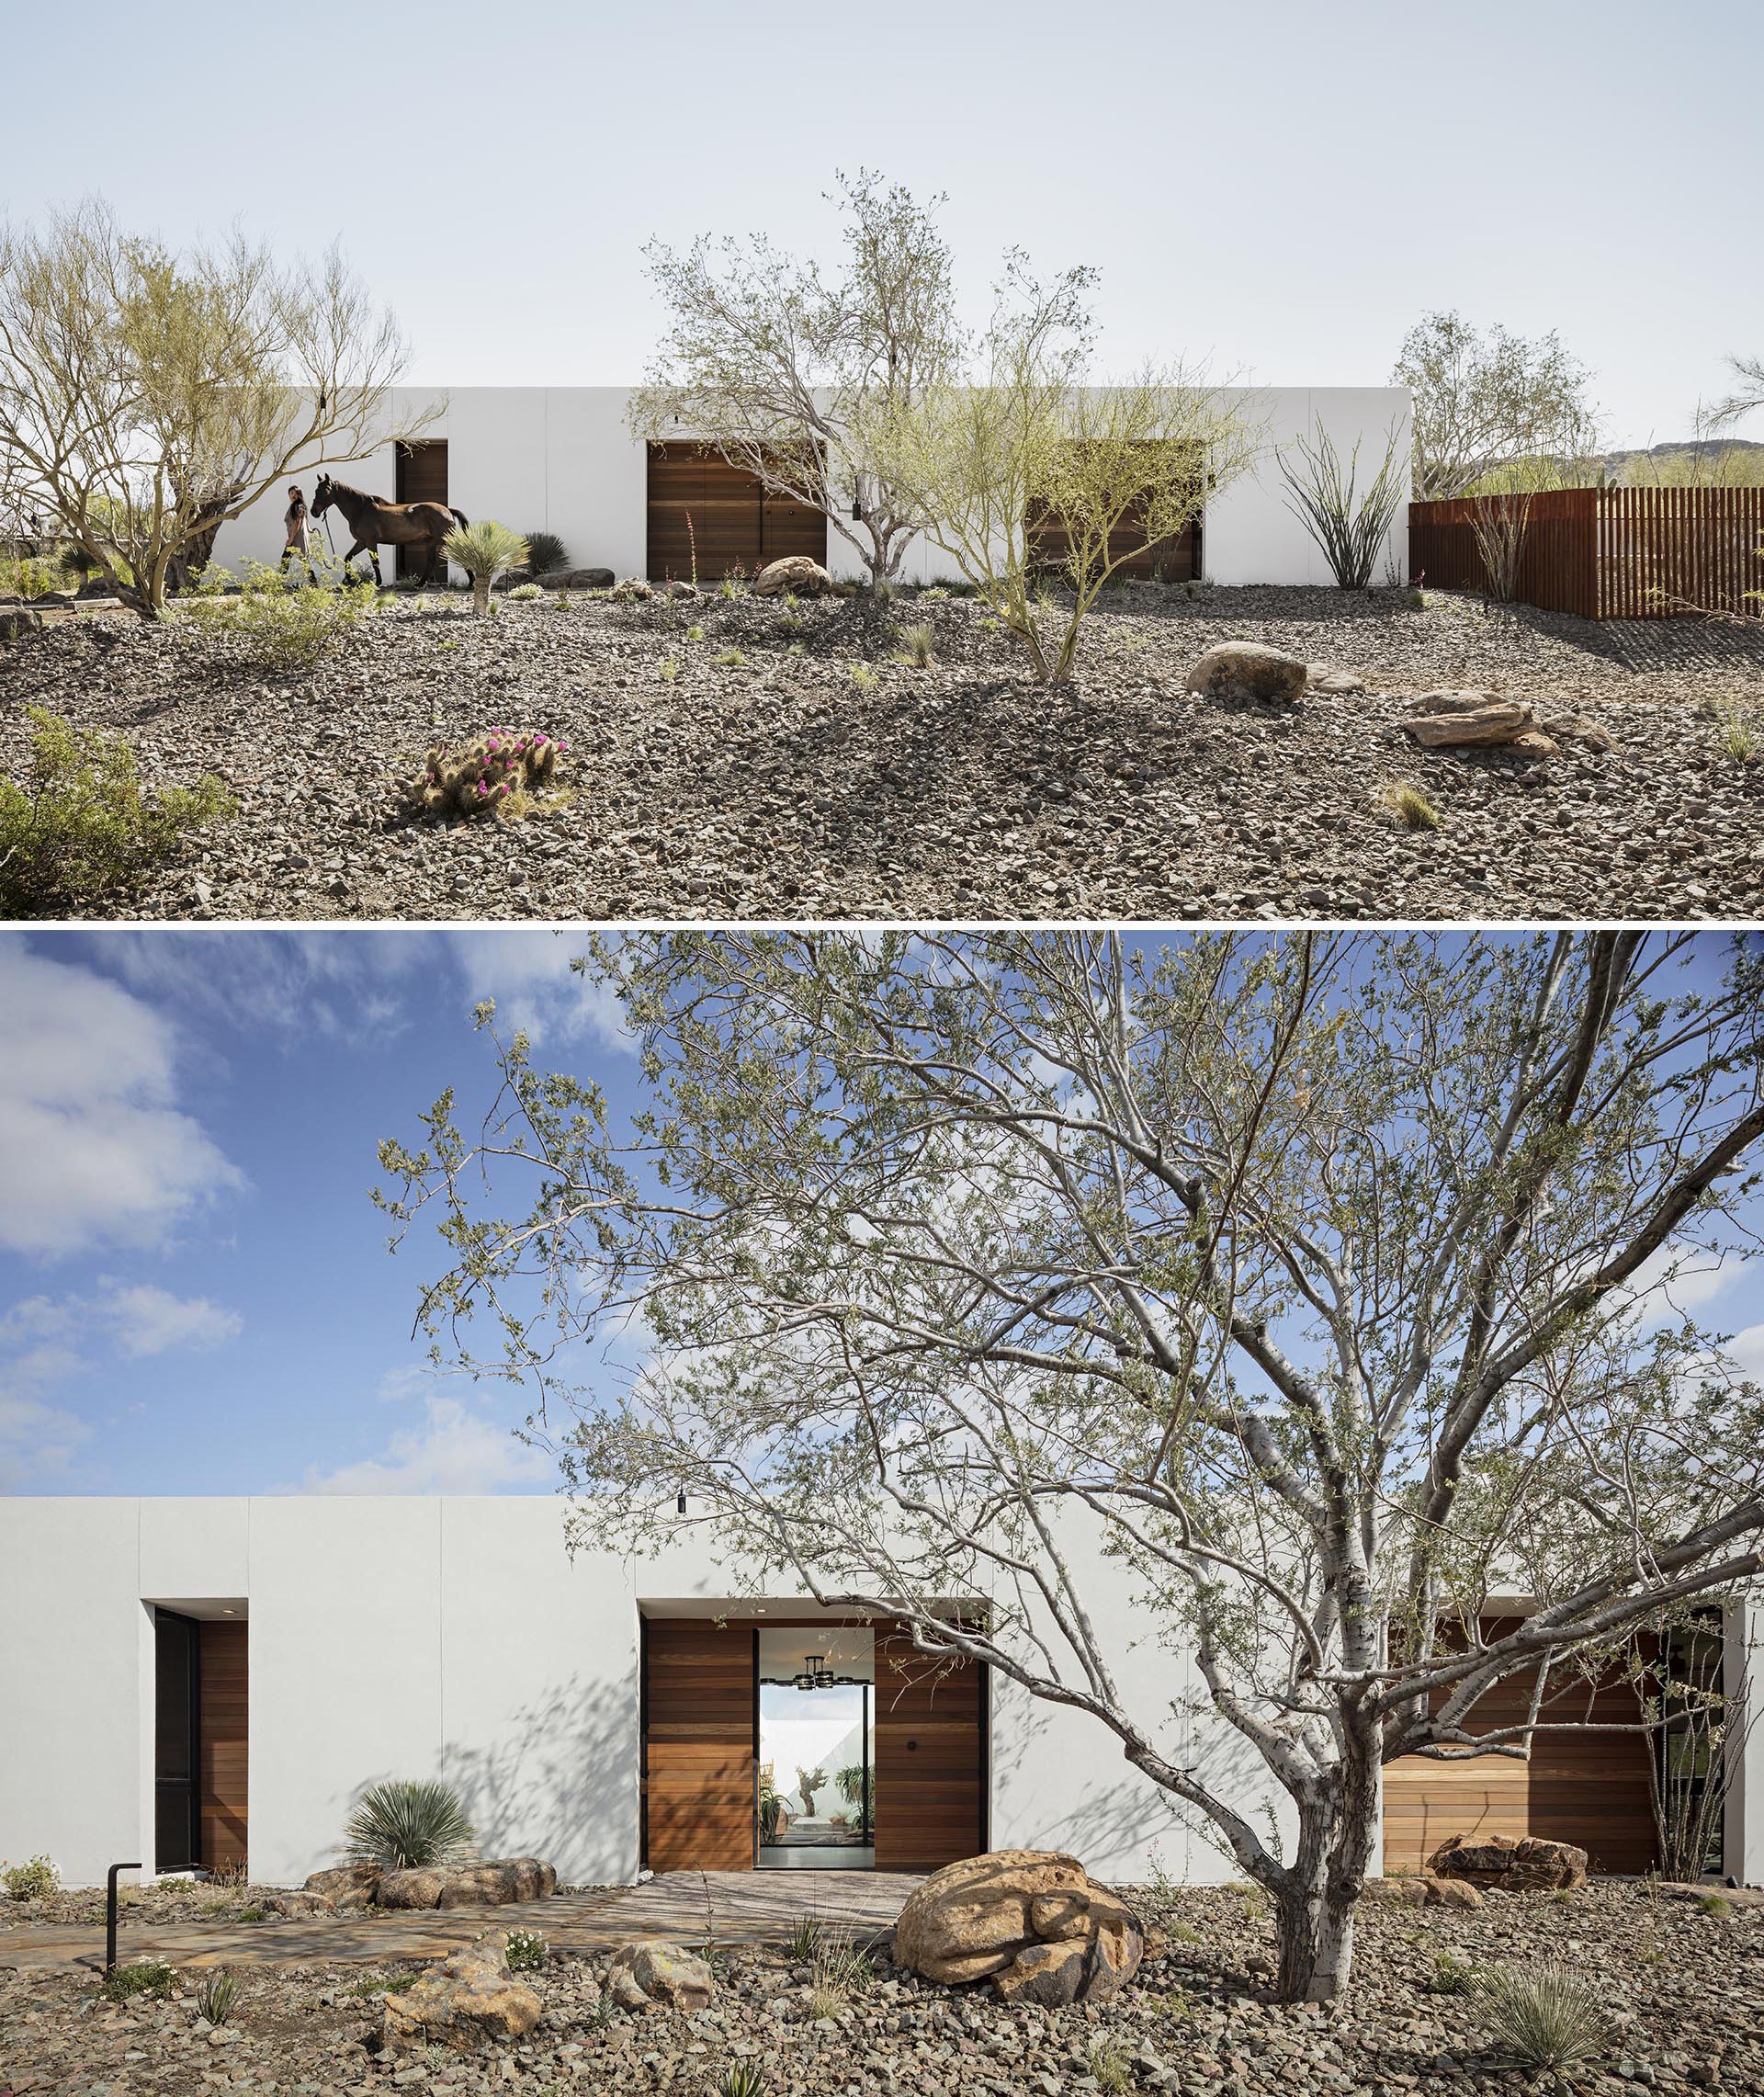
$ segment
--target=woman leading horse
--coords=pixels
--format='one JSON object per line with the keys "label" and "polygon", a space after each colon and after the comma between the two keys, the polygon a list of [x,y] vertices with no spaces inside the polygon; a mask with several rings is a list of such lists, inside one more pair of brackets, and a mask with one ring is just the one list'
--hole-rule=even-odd
{"label": "woman leading horse", "polygon": [[345,569],[358,552],[368,552],[377,584],[382,581],[378,548],[379,544],[425,546],[428,557],[420,582],[425,585],[433,581],[445,538],[458,526],[464,527],[469,522],[461,511],[436,502],[396,503],[376,497],[322,474],[317,482],[311,514],[315,520],[334,505],[349,525],[354,541],[343,558]]}

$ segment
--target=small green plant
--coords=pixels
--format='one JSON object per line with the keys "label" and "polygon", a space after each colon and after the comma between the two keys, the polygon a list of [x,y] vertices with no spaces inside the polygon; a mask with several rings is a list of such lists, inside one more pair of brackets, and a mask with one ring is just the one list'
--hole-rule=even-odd
{"label": "small green plant", "polygon": [[1424,590],[1418,585],[1412,585],[1408,590],[1406,595],[1407,602],[1409,607],[1416,610],[1426,610],[1426,599]]}
{"label": "small green plant", "polygon": [[247,561],[243,583],[235,593],[226,587],[233,580],[226,571],[207,570],[197,589],[175,601],[179,624],[238,639],[250,661],[275,674],[306,674],[334,653],[347,637],[379,606],[387,595],[369,580],[341,580],[298,584],[269,564]]}
{"label": "small green plant", "polygon": [[820,1937],[820,1923],[811,1912],[795,1918],[787,1941],[792,1958],[798,1964],[808,1964],[813,1961]]}
{"label": "small green plant", "polygon": [[205,774],[191,787],[165,790],[152,806],[142,793],[134,753],[126,742],[95,730],[80,730],[40,707],[26,708],[31,744],[28,781],[22,788],[0,775],[0,916],[25,916],[138,886],[153,869],[177,857],[188,833],[220,824],[236,813],[236,806],[219,778]]}
{"label": "small green plant", "polygon": [[66,587],[69,580],[59,564],[30,555],[0,561],[0,595],[16,595],[28,602]]}
{"label": "small green plant", "polygon": [[1549,1896],[1552,1904],[1563,1907],[1574,1907],[1579,1905],[1580,1896],[1577,1890],[1568,1887],[1557,1887]]}
{"label": "small green plant", "polygon": [[544,595],[538,584],[528,582],[516,585],[505,594],[511,601],[531,602],[538,599]]}
{"label": "small green plant", "polygon": [[875,603],[884,606],[891,604],[899,593],[899,585],[894,580],[885,577],[876,577],[871,584],[869,593]]}
{"label": "small green plant", "polygon": [[506,726],[452,748],[438,743],[428,751],[423,770],[404,784],[406,804],[413,813],[439,819],[528,813],[532,805],[529,797],[552,786],[559,759],[568,754],[569,744],[538,731],[518,731]]}
{"label": "small green plant", "polygon": [[249,1905],[239,1910],[236,1919],[243,1922],[257,1922],[266,1920],[267,1911],[260,1906]]}
{"label": "small green plant", "polygon": [[718,585],[718,595],[727,601],[733,601],[740,593],[734,573],[729,573],[724,576]]}
{"label": "small green plant", "polygon": [[0,1863],[0,1886],[10,1899],[20,1900],[48,1898],[57,1890],[60,1883],[59,1869],[47,1855],[40,1853],[15,1865]]}
{"label": "small green plant", "polygon": [[776,632],[786,639],[799,637],[809,631],[810,621],[800,610],[788,610],[782,614],[776,623]]}
{"label": "small green plant", "polygon": [[197,2006],[199,2016],[214,2026],[225,2024],[230,2019],[239,1996],[239,1983],[234,1976],[222,1968],[203,1976],[197,1990]]}
{"label": "small green plant", "polygon": [[923,668],[932,666],[935,660],[935,631],[929,624],[914,624],[901,629],[899,635],[899,649],[897,660],[915,667]]}
{"label": "small green plant", "polygon": [[861,663],[854,665],[850,673],[853,687],[861,692],[866,692],[874,688],[878,683],[876,673],[866,664]]}
{"label": "small green plant", "polygon": [[369,1975],[357,1979],[346,1992],[358,1999],[403,1992],[413,1987],[419,1977],[415,1972],[394,1976]]}
{"label": "small green plant", "polygon": [[922,594],[925,601],[946,601],[951,595],[950,590],[945,586],[939,584],[926,587]]}
{"label": "small green plant", "polygon": [[704,627],[695,624],[688,627],[685,637],[688,641],[701,642],[706,639]]}
{"label": "small green plant", "polygon": [[718,666],[732,667],[744,665],[745,658],[740,650],[730,647],[718,652],[712,660]]}
{"label": "small green plant", "polygon": [[549,1956],[548,1942],[541,1933],[523,1928],[514,1928],[508,1933],[506,1946],[506,1959],[511,1971],[517,1972],[539,1970],[544,1967]]}
{"label": "small green plant", "polygon": [[372,1864],[388,1870],[435,1865],[453,1862],[469,1848],[474,1832],[456,1789],[437,1780],[394,1780],[368,1787],[345,1824],[345,1853],[349,1862]]}
{"label": "small green plant", "polygon": [[1697,1902],[1698,1909],[1703,1915],[1713,1918],[1724,1918],[1732,1916],[1736,1912],[1735,1904],[1721,1894],[1712,1892],[1701,1896]]}
{"label": "small green plant", "polygon": [[464,569],[470,578],[475,609],[481,617],[492,612],[491,586],[499,575],[527,563],[529,548],[527,540],[492,518],[456,528],[444,539],[444,550],[449,560]]}
{"label": "small green plant", "polygon": [[671,657],[662,662],[658,667],[658,674],[663,682],[673,683],[678,679],[679,666],[677,661]]}
{"label": "small green plant", "polygon": [[1474,1984],[1474,1969],[1465,1962],[1450,1952],[1441,1952],[1435,1955],[1433,1974],[1426,1985],[1429,1993],[1445,1996],[1461,1995],[1468,1992]]}
{"label": "small green plant", "polygon": [[1720,740],[1725,754],[1740,765],[1748,765],[1757,760],[1764,740],[1758,714],[1740,702],[1730,697],[1712,701],[1712,708],[1718,726]]}
{"label": "small green plant", "polygon": [[1104,2036],[1092,2041],[1089,2053],[1090,2072],[1099,2088],[1108,2092],[1123,2092],[1132,2088],[1132,2079],[1128,2057],[1118,2042]]}
{"label": "small green plant", "polygon": [[1411,830],[1438,829],[1443,824],[1443,815],[1418,787],[1408,781],[1387,781],[1378,788],[1374,797],[1377,805]]}
{"label": "small green plant", "polygon": [[558,535],[548,530],[539,530],[526,535],[527,554],[525,564],[532,576],[537,577],[566,568],[571,564],[565,544]]}
{"label": "small green plant", "polygon": [[112,1967],[103,1978],[102,1991],[108,2000],[119,2001],[142,1995],[164,2000],[172,1995],[176,1986],[176,1970],[164,1958],[154,1957]]}
{"label": "small green plant", "polygon": [[765,2084],[763,2075],[755,2064],[749,2062],[739,2062],[729,2065],[717,2085],[718,2097],[764,2097]]}
{"label": "small green plant", "polygon": [[1597,2059],[1610,2045],[1611,2032],[1597,1983],[1553,1962],[1545,1961],[1519,1969],[1499,1967],[1477,1978],[1474,1985],[1484,2010],[1491,2046],[1503,2058],[1524,2069],[1557,2074]]}
{"label": "small green plant", "polygon": [[1187,1944],[1198,1944],[1203,1941],[1202,1933],[1187,1922],[1179,1919],[1170,1921],[1166,1927],[1166,1934],[1170,1942]]}

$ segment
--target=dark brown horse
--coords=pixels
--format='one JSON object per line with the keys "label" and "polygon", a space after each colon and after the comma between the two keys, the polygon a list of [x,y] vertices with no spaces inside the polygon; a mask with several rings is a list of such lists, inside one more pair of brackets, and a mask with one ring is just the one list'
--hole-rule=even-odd
{"label": "dark brown horse", "polygon": [[435,502],[397,503],[376,497],[322,474],[318,479],[311,514],[315,520],[334,505],[342,513],[353,534],[353,542],[343,558],[345,569],[358,552],[368,551],[377,584],[382,581],[378,553],[379,544],[425,546],[428,557],[420,581],[425,585],[433,580],[445,538],[457,526],[465,527],[469,521],[463,512]]}

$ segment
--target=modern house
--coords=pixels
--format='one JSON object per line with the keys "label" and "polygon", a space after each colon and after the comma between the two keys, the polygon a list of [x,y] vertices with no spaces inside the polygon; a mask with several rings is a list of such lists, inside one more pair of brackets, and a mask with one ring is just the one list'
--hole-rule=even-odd
{"label": "modern house", "polygon": [[[1070,1848],[1104,1876],[1212,1882],[1236,1876],[1232,1861],[1131,1768],[1097,1721],[1037,1701],[976,1665],[930,1670],[891,1620],[814,1608],[788,1592],[738,1597],[689,1520],[678,1546],[651,1559],[565,1552],[562,1503],[555,1497],[290,1497],[0,1499],[0,1857],[51,1854],[70,1883],[96,1884],[113,1861],[161,1870],[249,1863],[255,1880],[293,1884],[334,1859],[345,1817],[365,1785],[386,1778],[443,1776],[462,1791],[487,1853],[541,1853],[574,1883],[628,1881],[641,1867],[928,1869],[990,1845]],[[1453,1831],[1543,1833],[1585,1842],[1598,1869],[1640,1871],[1655,1859],[1645,1745],[1637,1731],[1589,1731],[1542,1744],[1532,1761],[1396,1763],[1386,1774],[1385,1864],[1404,1868]],[[1196,1685],[1189,1658],[1156,1643],[1113,1566],[1091,1555],[1089,1593],[1104,1635],[1130,1654],[1127,1694],[1147,1725],[1265,1825],[1266,1773],[1228,1728],[1179,1715]],[[1764,1881],[1764,1727],[1726,1747],[1735,1759],[1721,1839],[1722,1868],[1750,1884]],[[1717,1619],[1729,1693],[1764,1694],[1764,1611],[1736,1602]]]}
{"label": "modern house", "polygon": [[[492,387],[394,391],[390,413],[399,427],[438,401],[446,405],[420,438],[331,469],[336,478],[386,499],[447,503],[473,519],[494,517],[515,531],[550,530],[565,543],[572,566],[610,568],[616,576],[686,577],[695,561],[701,580],[716,581],[735,565],[749,572],[783,553],[810,553],[844,577],[862,572],[850,547],[818,515],[790,501],[767,500],[751,475],[702,450],[688,430],[666,443],[638,440],[627,426],[628,389],[614,387]],[[1319,550],[1291,512],[1272,453],[1296,437],[1327,432],[1345,459],[1358,448],[1363,484],[1375,473],[1393,432],[1405,443],[1410,405],[1406,389],[1221,389],[1240,399],[1261,430],[1262,463],[1219,492],[1196,529],[1159,552],[1157,564],[1170,582],[1200,579],[1224,584],[1328,584],[1332,579]],[[243,560],[279,561],[286,495],[278,486],[220,532],[213,559],[236,571]],[[922,541],[910,549],[901,573],[910,582],[955,578],[945,555]],[[1407,529],[1399,515],[1387,549],[1393,573],[1407,581]],[[337,552],[348,548],[347,528],[333,519]],[[317,467],[298,475],[311,501]]]}

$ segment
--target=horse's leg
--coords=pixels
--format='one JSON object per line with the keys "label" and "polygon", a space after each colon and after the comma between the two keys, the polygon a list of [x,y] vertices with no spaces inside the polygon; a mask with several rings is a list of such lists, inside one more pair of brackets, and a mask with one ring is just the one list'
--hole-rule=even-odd
{"label": "horse's leg", "polygon": [[343,567],[345,579],[350,576],[351,565],[357,555],[365,550],[372,552],[373,550],[368,542],[357,538],[350,546],[343,558]]}
{"label": "horse's leg", "polygon": [[383,588],[383,579],[378,551],[378,542],[368,548],[374,576],[377,588]]}

